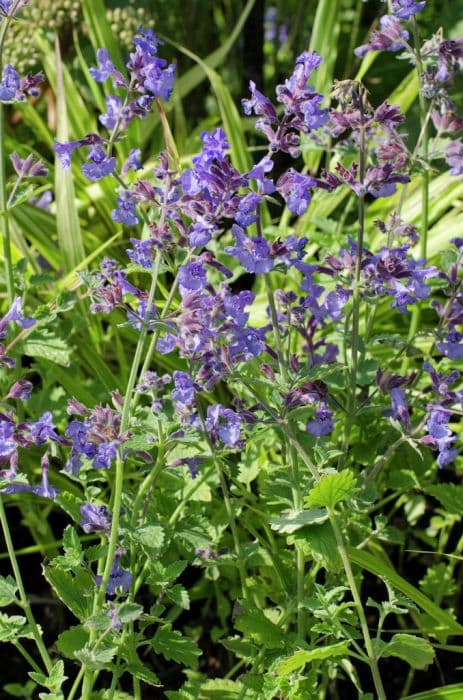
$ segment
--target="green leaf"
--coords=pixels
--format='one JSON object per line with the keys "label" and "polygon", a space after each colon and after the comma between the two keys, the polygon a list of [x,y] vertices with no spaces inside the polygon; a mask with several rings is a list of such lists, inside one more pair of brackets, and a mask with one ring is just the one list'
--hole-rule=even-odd
{"label": "green leaf", "polygon": [[6,577],[0,576],[0,607],[4,607],[14,602],[18,602],[15,595],[17,590],[17,586],[14,579],[10,575]]}
{"label": "green leaf", "polygon": [[390,657],[392,656],[400,658],[405,661],[413,668],[421,670],[433,662],[435,654],[433,647],[427,640],[413,635],[399,633],[394,635],[390,641],[385,646],[381,653],[381,657]]}
{"label": "green leaf", "polygon": [[69,572],[47,565],[44,569],[44,576],[55,592],[60,599],[79,620],[83,622],[91,615],[92,603],[91,593],[94,587],[93,581],[90,575],[87,571],[81,570],[74,576]]}
{"label": "green leaf", "polygon": [[147,684],[151,686],[157,687],[162,685],[159,679],[154,672],[147,668],[141,664],[135,664],[131,663],[123,666],[124,670],[136,678]]}
{"label": "green leaf", "polygon": [[118,608],[118,615],[120,619],[123,623],[126,623],[134,621],[140,618],[143,614],[143,607],[139,604],[128,602],[123,602]]}
{"label": "green leaf", "polygon": [[157,654],[161,654],[167,660],[171,660],[184,665],[190,668],[197,668],[198,662],[198,658],[202,653],[194,641],[189,638],[184,636],[177,630],[172,630],[171,625],[166,625],[159,628],[151,642],[152,647]]}
{"label": "green leaf", "polygon": [[166,591],[166,595],[170,600],[183,609],[189,610],[190,606],[190,599],[187,591],[181,584],[176,584],[171,588]]}
{"label": "green leaf", "polygon": [[146,525],[136,530],[133,534],[133,538],[137,542],[150,551],[159,551],[162,547],[164,542],[165,536],[163,528],[157,525]]}
{"label": "green leaf", "polygon": [[345,641],[336,644],[321,646],[312,650],[298,650],[291,656],[286,659],[277,666],[277,675],[282,676],[289,675],[294,671],[303,668],[306,664],[316,660],[323,660],[338,656],[343,656],[349,653],[349,642]]}
{"label": "green leaf", "polygon": [[31,356],[44,358],[58,365],[68,367],[70,364],[70,358],[72,350],[64,339],[60,338],[54,331],[42,328],[31,332],[20,344],[20,353]]}
{"label": "green leaf", "polygon": [[[56,217],[58,236],[62,256],[61,260],[66,272],[73,270],[85,256],[85,252],[82,239],[79,220],[75,203],[76,200],[72,173],[71,169],[64,170],[56,157],[55,162],[55,183]],[[63,78],[63,69],[59,41],[56,39],[56,103],[57,137],[58,141],[65,142],[69,140],[68,121],[67,117],[66,96]]]}
{"label": "green leaf", "polygon": [[0,642],[13,642],[20,638],[34,638],[30,627],[27,623],[27,619],[25,617],[16,615],[10,616],[0,612]]}
{"label": "green leaf", "polygon": [[290,534],[305,526],[326,521],[328,517],[328,511],[324,508],[314,508],[309,510],[299,511],[292,510],[281,516],[274,518],[269,521],[272,529],[281,533],[288,533]]}
{"label": "green leaf", "polygon": [[401,700],[460,700],[463,696],[463,684],[457,684],[436,688],[416,694],[407,696]]}
{"label": "green leaf", "polygon": [[463,486],[449,483],[445,484],[438,484],[429,486],[425,489],[426,493],[436,498],[442,505],[446,511],[460,516],[463,515]]}
{"label": "green leaf", "polygon": [[75,654],[87,644],[89,639],[89,631],[81,625],[76,625],[66,630],[59,635],[56,643],[58,651],[64,656],[69,659],[75,659]]}
{"label": "green leaf", "polygon": [[398,590],[410,599],[430,616],[435,622],[439,623],[440,629],[450,634],[463,635],[463,626],[459,623],[447,612],[443,610],[420,591],[404,579],[387,563],[379,556],[375,556],[367,552],[350,547],[348,547],[348,555],[351,562],[357,564],[362,568],[379,577],[387,579],[394,588]]}
{"label": "green leaf", "polygon": [[340,472],[323,476],[320,480],[310,491],[308,496],[305,500],[306,505],[310,508],[316,506],[324,506],[333,511],[336,504],[348,498],[354,493],[355,489],[356,481],[353,473],[348,470],[344,470]]}
{"label": "green leaf", "polygon": [[75,529],[70,525],[68,525],[65,530],[63,536],[63,546],[66,554],[53,558],[53,566],[57,566],[66,571],[78,569],[81,567],[82,557],[82,548],[80,540]]}
{"label": "green leaf", "polygon": [[259,644],[271,649],[283,647],[285,642],[285,637],[281,629],[273,622],[266,617],[263,611],[247,604],[244,610],[237,618],[235,624],[236,629],[242,632],[248,637],[250,637]]}
{"label": "green leaf", "polygon": [[79,662],[87,668],[93,670],[110,670],[110,664],[117,650],[115,647],[103,648],[96,647],[92,649],[87,646],[78,651]]}

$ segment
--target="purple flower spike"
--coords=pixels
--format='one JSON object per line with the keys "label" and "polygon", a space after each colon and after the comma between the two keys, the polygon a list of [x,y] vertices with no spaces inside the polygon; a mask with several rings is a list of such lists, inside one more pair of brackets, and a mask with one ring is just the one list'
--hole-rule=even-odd
{"label": "purple flower spike", "polygon": [[45,168],[44,164],[40,161],[35,160],[32,154],[25,159],[21,159],[15,151],[10,157],[14,168],[17,174],[21,178],[43,176],[48,175],[48,169]]}
{"label": "purple flower spike", "polygon": [[395,387],[391,389],[392,416],[402,424],[406,429],[410,428],[410,423],[409,408],[405,398],[405,393],[401,387]]}

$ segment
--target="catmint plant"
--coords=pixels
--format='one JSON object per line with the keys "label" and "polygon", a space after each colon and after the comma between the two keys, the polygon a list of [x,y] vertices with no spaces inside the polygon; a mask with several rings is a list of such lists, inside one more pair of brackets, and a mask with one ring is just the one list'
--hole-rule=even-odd
{"label": "catmint plant", "polygon": [[[24,618],[0,617],[0,626],[31,667],[29,677],[44,698],[114,697],[128,689],[136,699],[165,691],[168,698],[218,697],[265,698],[391,697],[388,658],[409,664],[403,695],[407,697],[416,672],[434,663],[436,644],[445,649],[447,637],[463,630],[435,584],[443,569],[431,567],[417,587],[396,572],[388,556],[393,547],[430,546],[432,528],[441,528],[438,554],[443,554],[460,511],[460,485],[438,483],[449,472],[459,479],[459,419],[463,411],[458,363],[463,357],[463,238],[453,238],[442,260],[430,255],[430,185],[436,168],[451,167],[449,179],[461,176],[460,116],[449,94],[463,57],[461,41],[436,35],[422,43],[418,23],[426,2],[393,0],[356,54],[359,60],[378,50],[407,59],[418,73],[420,125],[415,142],[408,137],[407,116],[395,101],[378,101],[360,80],[337,80],[324,95],[312,86],[326,56],[305,50],[271,96],[253,79],[241,106],[258,145],[247,167],[237,167],[235,135],[216,122],[199,131],[196,153],[179,158],[169,124],[168,103],[175,91],[176,65],[165,60],[163,44],[151,28],[140,28],[124,63],[100,46],[87,76],[105,111],[97,115],[95,130],[53,142],[58,173],[72,170],[94,196],[104,198],[111,229],[121,237],[120,247],[104,245],[82,265],[71,301],[58,297],[51,308],[26,311],[19,290],[27,292],[27,278],[12,263],[8,212],[32,197],[28,183],[48,176],[45,159],[11,152],[12,180],[6,181],[4,122],[6,106],[36,96],[42,75],[20,77],[12,65],[4,65],[0,87],[0,190],[7,304],[0,320],[1,405],[0,410],[0,520],[13,575],[0,580],[0,604],[20,606]],[[38,501],[67,520],[62,537],[43,566],[44,579],[74,619],[54,643],[45,642],[25,589],[4,507]],[[46,398],[27,359],[36,333],[66,311],[75,321],[88,310],[89,341],[97,348],[114,344],[118,364],[98,355],[99,382],[69,383],[72,365],[57,374],[55,390]],[[226,678],[209,679],[204,656],[210,643],[228,652]],[[136,138],[151,121],[160,125],[162,151],[151,154]],[[444,506],[415,543],[413,526],[425,513],[427,496]],[[25,2],[0,2],[0,49],[9,25]],[[420,180],[422,219],[407,220],[407,199]],[[310,171],[302,165],[308,145],[327,150],[322,165]],[[170,686],[167,669],[173,662],[185,671],[186,681]],[[341,222],[331,237],[316,232],[319,221],[329,230],[326,215]],[[268,39],[275,37],[275,13],[266,13]],[[380,580],[373,594],[365,570]],[[18,640],[34,640],[33,651]],[[404,532],[393,525],[400,514]],[[215,621],[209,636],[207,615]]]}

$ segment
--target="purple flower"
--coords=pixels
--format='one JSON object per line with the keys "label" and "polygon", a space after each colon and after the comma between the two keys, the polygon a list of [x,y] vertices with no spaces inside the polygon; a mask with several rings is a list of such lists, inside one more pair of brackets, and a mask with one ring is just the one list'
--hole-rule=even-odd
{"label": "purple flower", "polygon": [[420,12],[424,8],[426,4],[425,0],[420,1],[418,0],[392,0],[391,9],[394,15],[399,18],[404,20],[408,20],[414,15]]}
{"label": "purple flower", "polygon": [[238,259],[244,268],[249,272],[259,274],[269,272],[272,268],[274,263],[270,256],[270,247],[265,238],[259,236],[252,238],[247,237],[242,228],[237,225],[233,225],[232,230],[232,234],[236,241],[235,246],[229,246],[224,249],[226,253]]}
{"label": "purple flower", "polygon": [[439,467],[445,466],[453,462],[458,454],[458,450],[451,447],[457,438],[448,426],[449,418],[449,414],[445,411],[438,409],[434,409],[431,413],[426,425],[428,431],[428,435],[421,439],[422,443],[430,445],[439,451],[438,462]]}
{"label": "purple flower", "polygon": [[445,337],[445,342],[441,342],[437,343],[437,348],[440,353],[453,360],[457,360],[463,358],[463,334],[458,332],[453,327]]}
{"label": "purple flower", "polygon": [[317,185],[317,181],[313,177],[305,175],[296,171],[290,167],[279,179],[276,185],[276,189],[283,197],[291,213],[300,216],[306,211],[311,199],[311,194],[309,190]]}
{"label": "purple flower", "polygon": [[111,531],[112,516],[106,506],[97,506],[90,503],[86,503],[82,506],[80,506],[80,511],[82,518],[80,525],[84,532],[88,534],[91,532],[104,532],[108,535]]}
{"label": "purple flower", "polygon": [[97,51],[98,68],[90,67],[90,75],[98,82],[104,82],[111,77],[113,78],[113,84],[117,87],[123,87],[127,85],[127,83],[125,79],[110,59],[108,50],[100,47]]}
{"label": "purple flower", "polygon": [[463,175],[463,143],[459,140],[456,141],[452,141],[446,149],[445,152],[445,159],[448,165],[451,166],[450,175]]}
{"label": "purple flower", "polygon": [[7,398],[12,398],[22,400],[24,401],[29,399],[33,388],[33,384],[27,380],[23,379],[17,381],[10,389],[8,393]]}
{"label": "purple flower", "polygon": [[403,30],[397,17],[390,15],[384,15],[380,20],[380,30],[371,34],[370,38],[370,42],[355,49],[355,54],[360,57],[371,51],[384,51],[395,52],[400,50],[405,47],[405,43],[408,41],[409,35],[407,31]]}
{"label": "purple flower", "polygon": [[83,174],[91,181],[96,181],[114,172],[116,165],[116,157],[108,157],[104,150],[99,143],[90,148],[88,157],[91,163],[85,163],[82,167]]}
{"label": "purple flower", "polygon": [[20,426],[22,428],[26,430],[27,437],[29,441],[36,445],[41,445],[50,439],[51,440],[60,442],[61,440],[56,431],[56,429],[53,423],[53,416],[51,412],[47,411],[41,417],[38,421],[25,423]]}
{"label": "purple flower", "polygon": [[178,276],[179,282],[179,287],[182,297],[192,291],[199,291],[205,288],[207,284],[207,278],[206,271],[200,261],[189,263],[180,267]]}
{"label": "purple flower", "polygon": [[69,169],[71,165],[71,158],[74,151],[81,146],[81,141],[73,141],[66,143],[61,143],[55,140],[54,150],[60,162],[62,168],[65,170]]}
{"label": "purple flower", "polygon": [[20,80],[18,74],[9,63],[4,68],[1,82],[0,83],[0,102],[11,102],[24,99],[24,94],[20,89]]}
{"label": "purple flower", "polygon": [[234,447],[239,442],[240,436],[240,427],[242,419],[240,415],[232,410],[225,407],[220,404],[207,407],[206,429],[210,432],[211,441],[216,442],[219,437],[224,444]]}
{"label": "purple flower", "polygon": [[0,463],[4,463],[10,461],[12,455],[16,453],[17,449],[17,444],[15,437],[16,425],[12,419],[4,414],[0,413]]}
{"label": "purple flower", "polygon": [[134,193],[128,190],[121,189],[117,201],[117,208],[111,211],[111,217],[113,221],[129,226],[136,226],[139,222],[139,218],[135,215],[136,205],[134,197]]}
{"label": "purple flower", "polygon": [[258,220],[258,208],[261,202],[262,196],[254,192],[250,192],[249,194],[243,197],[240,201],[235,219],[238,224],[243,227],[247,227]]}
{"label": "purple flower", "polygon": [[136,171],[142,168],[141,163],[140,157],[141,153],[141,149],[131,149],[128,157],[124,163],[120,172],[124,175],[131,170]]}
{"label": "purple flower", "polygon": [[179,404],[186,405],[194,402],[195,394],[195,386],[193,380],[189,374],[181,371],[174,371],[173,376],[175,388],[171,393],[172,399]]}
{"label": "purple flower", "polygon": [[22,308],[22,299],[18,295],[14,300],[10,308],[0,321],[0,338],[4,338],[6,335],[6,330],[9,324],[14,321],[22,328],[26,329],[32,327],[37,321],[33,318],[28,318],[23,315]]}
{"label": "purple flower", "polygon": [[315,412],[315,419],[307,421],[306,428],[309,434],[317,438],[330,434],[334,428],[333,413],[324,405]]}
{"label": "purple flower", "polygon": [[17,14],[19,10],[27,4],[28,0],[0,0],[0,15],[8,17],[13,17]]}
{"label": "purple flower", "polygon": [[278,119],[276,110],[270,100],[257,90],[255,82],[251,81],[249,85],[251,93],[251,99],[243,99],[242,102],[244,113],[248,116],[254,112],[254,114],[263,116],[271,123],[277,123]]}
{"label": "purple flower", "polygon": [[134,248],[126,250],[128,256],[132,261],[133,263],[137,264],[146,269],[151,269],[155,254],[154,239],[147,239],[143,240],[132,238],[130,240]]}
{"label": "purple flower", "polygon": [[[119,561],[122,555],[122,550],[117,550],[114,562],[112,566],[110,575],[106,590],[106,595],[110,596],[114,596],[118,593],[126,593],[130,588],[132,580],[132,576],[130,572],[119,566]],[[101,588],[103,577],[97,574],[96,579],[97,586]]]}
{"label": "purple flower", "polygon": [[405,393],[401,387],[393,387],[390,393],[391,397],[392,413],[393,418],[400,422],[407,430],[410,426],[409,408],[405,398]]}
{"label": "purple flower", "polygon": [[119,96],[115,95],[107,95],[105,99],[107,109],[106,113],[100,114],[99,119],[100,123],[104,125],[109,131],[113,130],[121,116],[122,100]]}
{"label": "purple flower", "polygon": [[33,155],[31,153],[27,158],[21,159],[15,151],[10,157],[14,168],[19,178],[43,176],[48,175],[48,170],[41,161],[35,160]]}
{"label": "purple flower", "polygon": [[1,493],[10,494],[15,494],[25,492],[29,492],[42,497],[54,500],[60,491],[49,484],[48,477],[49,462],[47,452],[41,459],[42,480],[40,486],[31,486],[22,482],[16,483],[14,481],[6,487],[0,490]]}

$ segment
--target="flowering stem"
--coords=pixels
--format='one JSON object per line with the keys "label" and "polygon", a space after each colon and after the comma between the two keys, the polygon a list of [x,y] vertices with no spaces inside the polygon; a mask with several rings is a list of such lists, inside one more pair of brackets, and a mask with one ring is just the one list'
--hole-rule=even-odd
{"label": "flowering stem", "polygon": [[337,543],[337,547],[342,560],[348,583],[356,606],[367,653],[378,700],[387,700],[387,698],[383,685],[379,671],[377,659],[372,643],[365,614],[354,576],[341,532],[334,512],[330,511],[329,514],[331,524],[335,537]]}
{"label": "flowering stem", "polygon": [[12,540],[7,517],[4,506],[3,500],[0,496],[0,521],[5,541],[20,599],[20,606],[23,610],[29,624],[35,642],[47,672],[50,673],[53,665],[45,645],[42,638],[42,634],[36,622],[32,612],[29,600],[24,587]]}
{"label": "flowering stem", "polygon": [[246,601],[249,597],[246,582],[246,571],[237,528],[236,521],[231,501],[220,458],[218,457],[214,446],[209,436],[201,406],[198,404],[198,413],[203,432],[209,448],[210,453],[219,481],[224,501],[234,545],[234,549],[237,562],[243,597]]}
{"label": "flowering stem", "polygon": [[[0,213],[4,261],[6,282],[8,302],[10,306],[13,302],[15,295],[14,279],[12,265],[11,244],[8,213],[7,206],[6,173],[5,131],[5,121],[4,104],[0,102]],[[0,29],[0,76],[3,71],[3,51],[6,35],[11,18],[7,17],[1,24]]]}
{"label": "flowering stem", "polygon": [[[94,602],[94,614],[98,611],[104,603],[107,586],[109,581],[117,547],[119,531],[119,523],[123,489],[124,475],[124,461],[119,448],[116,463],[116,474],[112,499],[112,511],[113,515],[107,555],[100,588]],[[154,262],[152,277],[144,320],[138,340],[126,390],[122,414],[120,432],[121,434],[126,431],[129,425],[131,414],[132,396],[137,379],[141,362],[143,350],[148,331],[150,315],[153,303],[161,261],[161,255],[159,252]],[[88,700],[91,696],[93,681],[93,675],[92,671],[86,671],[83,684],[82,699]],[[90,637],[90,644],[95,642],[95,633],[92,629]]]}
{"label": "flowering stem", "polygon": [[283,379],[287,384],[289,377],[285,362],[283,347],[280,333],[277,313],[273,291],[268,274],[265,274],[265,283],[273,329],[280,371]]}

